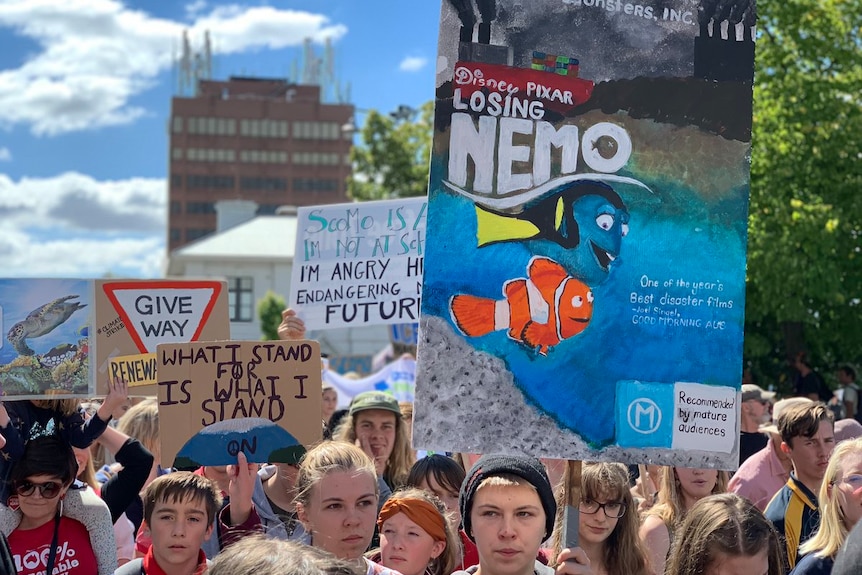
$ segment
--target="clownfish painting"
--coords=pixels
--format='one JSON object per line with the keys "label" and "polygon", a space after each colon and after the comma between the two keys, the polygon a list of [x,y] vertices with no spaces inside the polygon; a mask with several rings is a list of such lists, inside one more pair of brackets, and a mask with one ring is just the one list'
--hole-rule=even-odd
{"label": "clownfish painting", "polygon": [[545,356],[550,348],[564,340],[580,334],[589,325],[593,310],[593,295],[588,285],[569,275],[560,264],[546,257],[536,256],[531,259],[527,267],[527,278],[512,279],[503,284],[504,300],[497,300],[465,294],[457,294],[450,299],[450,310],[453,321],[462,333],[469,337],[479,337],[495,331],[507,329],[510,338],[533,349],[538,348],[538,353]]}

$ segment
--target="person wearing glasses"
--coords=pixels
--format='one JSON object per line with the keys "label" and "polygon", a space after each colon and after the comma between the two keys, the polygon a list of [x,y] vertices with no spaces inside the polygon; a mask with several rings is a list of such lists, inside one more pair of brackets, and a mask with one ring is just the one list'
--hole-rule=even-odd
{"label": "person wearing glasses", "polygon": [[[31,439],[27,444],[22,458],[13,465],[10,475],[12,495],[9,502],[11,507],[17,506],[21,513],[20,524],[9,534],[9,542],[18,575],[38,575],[57,572],[66,575],[93,575],[99,571],[97,558],[87,530],[83,524],[62,514],[62,504],[68,490],[76,475],[77,463],[70,445],[57,435],[44,435]],[[112,533],[108,515],[105,509],[105,531]]]}
{"label": "person wearing glasses", "polygon": [[[628,469],[622,463],[583,463],[581,481],[582,495],[579,507],[579,546],[586,552],[593,573],[611,575],[650,575],[645,552],[638,536],[639,518],[630,487]],[[562,534],[562,513],[558,513],[555,535]]]}
{"label": "person wearing glasses", "polygon": [[862,516],[862,437],[838,443],[829,461],[819,493],[821,519],[819,529],[809,540],[802,544],[799,551],[803,557],[792,571],[792,575],[830,575],[837,553],[844,544],[848,534],[859,521]]}

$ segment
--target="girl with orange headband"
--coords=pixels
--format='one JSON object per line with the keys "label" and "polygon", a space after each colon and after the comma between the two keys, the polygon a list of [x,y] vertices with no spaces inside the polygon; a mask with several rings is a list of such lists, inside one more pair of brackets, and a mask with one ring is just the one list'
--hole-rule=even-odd
{"label": "girl with orange headband", "polygon": [[454,571],[459,563],[460,553],[457,533],[446,518],[446,507],[436,496],[419,489],[412,488],[398,491],[389,498],[380,511],[377,523],[380,535],[381,550],[372,553],[372,558],[384,566],[406,575],[448,575]]}

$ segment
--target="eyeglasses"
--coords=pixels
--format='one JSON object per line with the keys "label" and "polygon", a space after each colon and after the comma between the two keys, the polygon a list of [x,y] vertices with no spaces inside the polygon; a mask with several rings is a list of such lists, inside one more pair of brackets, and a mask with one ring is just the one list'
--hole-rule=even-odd
{"label": "eyeglasses", "polygon": [[60,483],[54,481],[50,481],[42,483],[36,483],[28,481],[23,481],[15,484],[14,487],[16,493],[20,496],[25,496],[25,497],[33,495],[37,487],[42,498],[51,499],[55,497],[60,493],[62,486]]}
{"label": "eyeglasses", "polygon": [[620,518],[624,516],[626,512],[626,504],[619,502],[611,502],[601,503],[589,499],[585,500],[582,500],[579,506],[579,510],[583,513],[592,515],[597,513],[600,509],[604,511],[605,515],[609,518]]}
{"label": "eyeglasses", "polygon": [[862,475],[857,474],[853,474],[845,477],[838,483],[844,483],[850,486],[854,491],[862,487]]}

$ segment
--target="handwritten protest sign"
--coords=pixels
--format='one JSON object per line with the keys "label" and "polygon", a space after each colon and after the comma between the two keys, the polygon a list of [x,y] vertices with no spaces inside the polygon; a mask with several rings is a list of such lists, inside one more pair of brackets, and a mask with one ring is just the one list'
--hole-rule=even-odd
{"label": "handwritten protest sign", "polygon": [[92,281],[68,279],[0,279],[0,379],[0,395],[5,399],[41,398],[46,395],[61,397],[89,396],[95,393],[95,379],[91,370],[90,337],[94,314]]}
{"label": "handwritten protest sign", "polygon": [[424,255],[426,198],[405,198],[405,199],[299,208],[295,257],[292,274],[289,298],[292,306],[310,329],[323,329],[364,325],[413,322],[418,320]]}
{"label": "handwritten protest sign", "polygon": [[431,165],[414,433],[416,447],[467,452],[527,451],[550,458],[599,459],[733,469],[737,461],[751,124],[754,4],[747,0],[722,4],[684,0],[658,3],[498,0],[475,14],[461,3],[443,0],[438,60],[435,135]]}
{"label": "handwritten protest sign", "polygon": [[321,417],[321,369],[319,343],[314,341],[273,342],[224,341],[158,345],[157,385],[161,426],[160,438],[162,467],[235,464],[238,451],[244,452],[250,462],[296,462],[304,447],[320,440],[322,434]]}
{"label": "handwritten protest sign", "polygon": [[[97,318],[96,322],[98,381],[98,393],[106,393],[108,377],[114,377],[124,372],[135,381],[130,381],[135,395],[156,395],[155,380],[151,373],[144,380],[138,377],[138,371],[156,364],[155,352],[158,344],[225,340],[230,339],[227,282],[211,280],[96,280],[95,285]],[[122,360],[127,356],[143,355],[149,356]]]}

